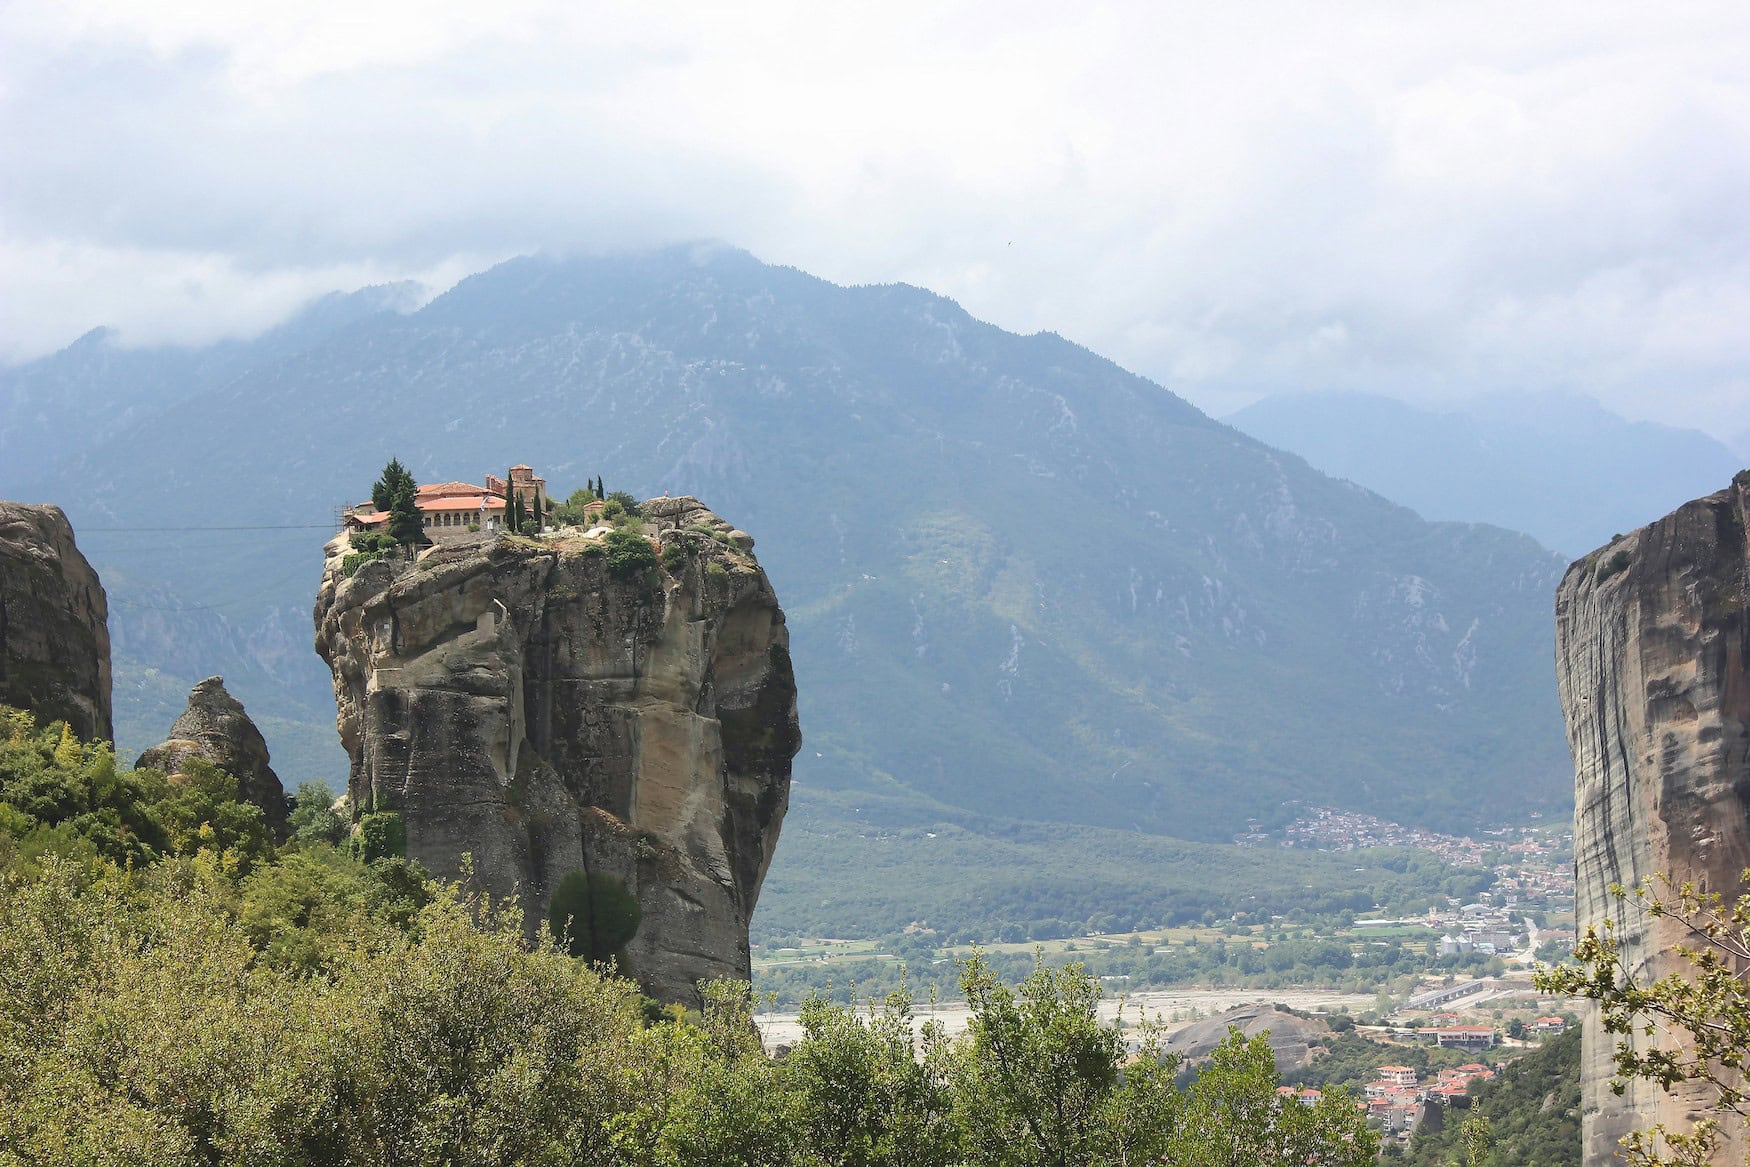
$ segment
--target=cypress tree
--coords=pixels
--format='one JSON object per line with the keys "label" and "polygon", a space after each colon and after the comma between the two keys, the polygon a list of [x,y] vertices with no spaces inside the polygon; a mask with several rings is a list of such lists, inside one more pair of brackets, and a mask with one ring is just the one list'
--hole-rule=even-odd
{"label": "cypress tree", "polygon": [[415,488],[405,483],[394,495],[389,509],[388,532],[402,546],[415,546],[425,543],[422,519],[415,502]]}

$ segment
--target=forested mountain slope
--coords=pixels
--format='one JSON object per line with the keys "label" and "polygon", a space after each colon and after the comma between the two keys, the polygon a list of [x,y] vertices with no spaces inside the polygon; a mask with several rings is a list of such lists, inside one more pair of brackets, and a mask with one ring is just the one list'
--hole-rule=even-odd
{"label": "forested mountain slope", "polygon": [[[164,405],[22,486],[65,505],[117,601],[118,715],[153,683],[141,666],[227,673],[274,742],[275,717],[309,726],[329,689],[323,668],[306,646],[325,523],[395,454],[423,481],[475,477],[526,461],[562,493],[600,472],[611,489],[696,494],[759,539],[759,553],[791,619],[805,742],[795,773],[801,803],[842,821],[903,824],[991,815],[1210,840],[1293,815],[1292,802],[1357,806],[1387,816],[1456,828],[1566,804],[1569,775],[1551,686],[1549,598],[1563,563],[1525,537],[1485,526],[1434,523],[1215,422],[1166,390],[1052,334],[1019,337],[973,319],[949,300],[906,286],[842,288],[723,247],[605,258],[515,260],[469,279],[414,313],[367,312],[292,352],[265,349],[222,383]],[[312,530],[85,535],[87,527],[317,527]]]}

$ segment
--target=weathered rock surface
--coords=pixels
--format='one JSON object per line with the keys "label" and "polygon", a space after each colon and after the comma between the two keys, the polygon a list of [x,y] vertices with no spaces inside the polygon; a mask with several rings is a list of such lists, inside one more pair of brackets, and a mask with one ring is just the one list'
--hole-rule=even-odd
{"label": "weathered rock surface", "polygon": [[83,740],[112,740],[110,643],[107,626],[107,598],[97,575],[76,547],[70,522],[59,508],[0,501],[0,702],[32,711],[40,721],[65,720]]}
{"label": "weathered rock surface", "polygon": [[170,775],[181,771],[190,757],[201,757],[224,770],[238,781],[240,796],[262,807],[269,825],[277,837],[285,836],[287,813],[285,789],[271,765],[265,740],[243,707],[225,688],[222,677],[212,676],[198,683],[191,691],[188,706],[172,725],[167,740],[144,751],[136,762],[136,768],[154,768]]}
{"label": "weathered rock surface", "polygon": [[1230,1027],[1237,1027],[1247,1039],[1266,1032],[1278,1073],[1302,1068],[1312,1060],[1312,1044],[1328,1039],[1332,1031],[1322,1020],[1301,1017],[1270,1005],[1237,1006],[1212,1018],[1196,1022],[1173,1034],[1167,1041],[1167,1048],[1194,1062],[1208,1057],[1227,1036]]}
{"label": "weathered rock surface", "polygon": [[[1750,861],[1750,621],[1745,614],[1750,575],[1750,471],[1737,476],[1730,488],[1691,503],[1571,565],[1556,595],[1558,684],[1576,770],[1575,847],[1577,914],[1581,929],[1614,921],[1628,967],[1639,979],[1656,977],[1684,967],[1672,949],[1683,937],[1676,923],[1622,911],[1607,889],[1665,875],[1731,896]],[[1671,1095],[1636,1081],[1619,1097],[1610,1090],[1614,1039],[1590,1016],[1584,1030],[1582,1063],[1583,1159],[1588,1166],[1616,1161],[1617,1140],[1628,1131],[1661,1122],[1684,1130],[1705,1096],[1685,1089]],[[1721,1161],[1740,1161],[1741,1145]]]}
{"label": "weathered rock surface", "polygon": [[333,670],[341,739],[351,758],[349,793],[358,812],[393,810],[404,817],[408,852],[441,877],[459,877],[471,855],[475,882],[497,896],[520,895],[532,929],[545,919],[552,887],[573,870],[618,877],[639,901],[643,923],[623,954],[646,993],[667,1001],[696,1002],[699,979],[750,976],[747,928],[787,808],[791,760],[801,744],[785,620],[769,582],[750,553],[728,541],[732,528],[691,497],[646,502],[643,513],[663,563],[633,579],[610,570],[602,541],[573,531],[538,540],[511,538],[430,550],[415,565],[377,561],[343,576],[344,537],[332,543],[316,608],[316,648]]}

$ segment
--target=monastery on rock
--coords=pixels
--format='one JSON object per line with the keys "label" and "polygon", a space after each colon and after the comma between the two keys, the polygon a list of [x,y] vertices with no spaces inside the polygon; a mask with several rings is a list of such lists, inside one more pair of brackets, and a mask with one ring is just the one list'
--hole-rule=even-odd
{"label": "monastery on rock", "polygon": [[[426,537],[434,543],[454,542],[475,533],[494,532],[502,530],[508,490],[513,488],[532,513],[545,514],[548,504],[545,480],[535,474],[530,466],[518,465],[510,469],[510,482],[488,473],[483,486],[456,481],[418,486],[414,502],[422,517]],[[387,529],[388,514],[367,501],[344,511],[343,520],[347,531],[382,531]]]}

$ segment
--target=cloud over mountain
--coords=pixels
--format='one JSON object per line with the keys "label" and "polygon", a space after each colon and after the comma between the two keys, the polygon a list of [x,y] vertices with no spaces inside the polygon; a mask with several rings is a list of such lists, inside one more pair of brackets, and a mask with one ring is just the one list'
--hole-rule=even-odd
{"label": "cloud over mountain", "polygon": [[1225,412],[1266,390],[1343,387],[1431,399],[1485,388],[1582,388],[1620,412],[1706,426],[1750,404],[1750,239],[1740,197],[1750,170],[1750,86],[1739,67],[1750,33],[1741,5],[1479,4],[1445,10],[1371,4],[1009,6],[998,23],[985,5],[565,5],[534,0],[481,7],[369,2],[327,8],[22,1],[0,15],[13,63],[0,102],[0,145],[12,161],[0,199],[0,271],[13,291],[0,352],[37,355],[102,322],[135,339],[203,339],[261,329],[315,291],[411,276],[442,286],[507,254],[541,248],[599,250],[716,236],[847,283],[900,280],[938,288],[1005,327],[1059,329]]}

